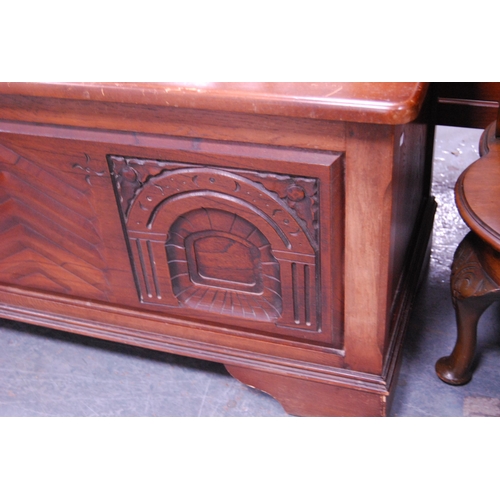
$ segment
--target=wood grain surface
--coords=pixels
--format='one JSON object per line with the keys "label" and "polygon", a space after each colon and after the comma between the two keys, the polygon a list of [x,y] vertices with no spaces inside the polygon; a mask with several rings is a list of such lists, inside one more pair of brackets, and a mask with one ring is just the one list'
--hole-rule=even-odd
{"label": "wood grain surface", "polygon": [[435,204],[429,192],[432,133],[428,85],[415,83],[247,84],[46,84],[0,83],[0,228],[0,312],[1,316],[110,340],[224,363],[235,377],[276,397],[290,413],[300,415],[385,415],[390,407],[408,315],[428,253]]}

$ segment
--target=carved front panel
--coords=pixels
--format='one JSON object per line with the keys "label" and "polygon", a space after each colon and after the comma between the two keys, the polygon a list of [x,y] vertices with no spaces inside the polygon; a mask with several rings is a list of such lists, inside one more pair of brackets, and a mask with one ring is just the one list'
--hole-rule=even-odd
{"label": "carved front panel", "polygon": [[319,178],[256,172],[247,170],[110,156],[109,162],[122,215],[140,302],[168,308],[188,308],[192,317],[225,317],[224,322],[247,320],[261,323],[260,329],[280,331],[289,336],[301,331],[320,334],[322,327],[322,313],[319,232]]}

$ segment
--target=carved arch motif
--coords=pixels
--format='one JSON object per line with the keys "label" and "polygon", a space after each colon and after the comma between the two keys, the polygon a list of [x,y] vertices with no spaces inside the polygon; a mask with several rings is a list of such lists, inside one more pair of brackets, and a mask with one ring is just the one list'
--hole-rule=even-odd
{"label": "carved arch motif", "polygon": [[111,163],[124,216],[136,280],[141,301],[173,307],[186,307],[204,312],[274,323],[280,326],[319,331],[319,310],[318,235],[315,226],[317,199],[310,195],[317,189],[317,180],[265,174],[211,167],[176,164],[173,168],[160,168],[160,162],[147,161],[154,166],[153,175],[137,172],[132,174],[126,159],[111,156]]}
{"label": "carved arch motif", "polygon": [[282,301],[279,264],[272,254],[269,242],[259,229],[238,215],[220,210],[200,208],[178,217],[170,229],[166,245],[167,258],[172,284],[173,293],[183,305],[225,315],[235,315],[265,321],[275,321],[282,315]]}

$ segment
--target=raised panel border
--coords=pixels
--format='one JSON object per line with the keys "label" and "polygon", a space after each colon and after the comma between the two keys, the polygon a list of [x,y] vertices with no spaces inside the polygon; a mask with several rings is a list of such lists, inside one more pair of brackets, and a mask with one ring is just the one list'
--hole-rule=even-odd
{"label": "raised panel border", "polygon": [[[155,160],[108,155],[108,162],[114,183],[118,203],[123,214],[130,214],[130,197],[141,190],[146,180],[169,169],[212,168],[229,176],[245,175],[251,182],[260,184],[272,192],[294,212],[308,238],[317,249],[317,258],[291,258],[286,248],[277,251],[284,262],[289,262],[291,281],[286,291],[289,296],[285,298],[292,306],[286,330],[279,324],[252,323],[245,319],[228,321],[227,326],[251,328],[276,338],[300,339],[307,342],[341,349],[343,344],[343,279],[344,153],[252,145],[241,145],[253,154],[245,157],[245,168],[241,169],[240,165],[231,165],[232,151],[227,143],[220,143],[220,154],[215,154],[217,150],[216,144],[212,143],[210,157],[193,158],[191,165],[174,161]],[[311,285],[303,297],[292,292],[294,280],[308,284],[318,275],[317,285]],[[312,197],[307,195],[309,179],[317,184],[316,202],[311,202]],[[176,310],[177,302],[171,301],[169,313],[185,315],[190,312]],[[319,200],[323,200],[321,207],[321,222],[314,220]],[[195,313],[194,318],[213,320],[210,314],[201,313]],[[155,309],[164,307],[153,299],[150,305]],[[282,181],[295,178],[300,180],[299,184]],[[312,305],[319,302],[322,309],[315,311]],[[137,250],[130,245],[131,256]],[[122,162],[121,168],[116,168],[116,162]],[[143,283],[143,278],[139,277],[136,282]],[[295,327],[302,323],[305,327]],[[239,146],[232,143],[231,148]],[[123,225],[128,225],[124,218]],[[137,238],[141,237],[138,231]]]}

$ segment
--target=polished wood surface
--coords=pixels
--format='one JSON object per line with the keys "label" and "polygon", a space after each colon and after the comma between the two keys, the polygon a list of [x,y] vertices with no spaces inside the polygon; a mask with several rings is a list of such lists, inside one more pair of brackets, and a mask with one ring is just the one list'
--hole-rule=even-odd
{"label": "polished wood surface", "polygon": [[302,415],[385,415],[389,408],[398,369],[403,337],[418,282],[428,254],[435,204],[429,193],[433,127],[428,127],[430,105],[425,84],[15,84],[0,84],[0,202],[4,216],[0,222],[0,315],[81,334],[224,363],[235,377],[276,397],[291,414]]}
{"label": "polished wood surface", "polygon": [[414,120],[419,114],[428,85],[421,83],[367,83],[357,82],[329,83],[219,83],[212,82],[164,83],[55,83],[33,84],[25,83],[0,83],[0,94],[85,101],[148,105],[164,107],[174,107],[245,113],[368,123],[402,124]]}
{"label": "polished wood surface", "polygon": [[[436,372],[440,379],[452,385],[462,385],[467,383],[472,379],[474,358],[476,349],[477,327],[480,317],[488,307],[500,298],[500,286],[491,275],[484,264],[485,257],[492,249],[472,231],[461,243],[457,249],[452,266],[451,287],[457,322],[457,339],[452,354],[439,359],[436,364]],[[500,262],[498,255],[494,266],[498,275],[500,269]]]}
{"label": "polished wood surface", "polygon": [[452,295],[457,319],[457,341],[451,354],[439,359],[436,364],[437,375],[445,382],[454,385],[468,384],[472,377],[477,334],[477,325],[482,314],[489,306],[500,299],[500,196],[500,138],[496,136],[496,121],[486,129],[481,140],[481,148],[482,158],[475,162],[464,171],[457,181],[455,190],[457,206],[462,217],[472,231],[462,242],[455,253],[452,269],[451,284]]}
{"label": "polished wood surface", "polygon": [[483,157],[468,168],[462,175],[458,181],[456,189],[456,198],[457,206],[462,217],[470,228],[479,236],[496,250],[500,252],[500,219],[498,209],[500,197],[500,139],[495,138],[496,128],[495,124],[491,124],[485,132],[486,136],[483,142]]}

